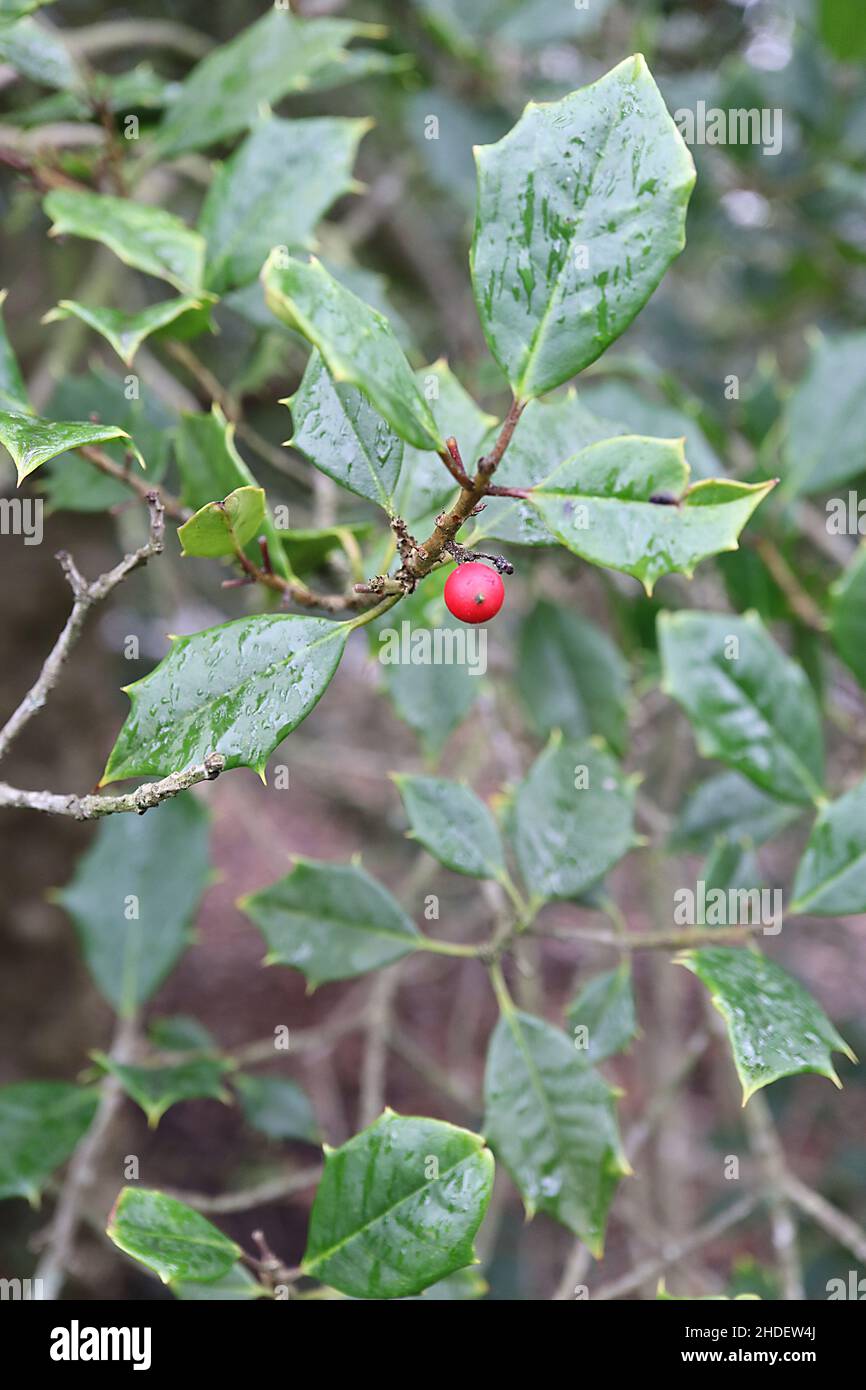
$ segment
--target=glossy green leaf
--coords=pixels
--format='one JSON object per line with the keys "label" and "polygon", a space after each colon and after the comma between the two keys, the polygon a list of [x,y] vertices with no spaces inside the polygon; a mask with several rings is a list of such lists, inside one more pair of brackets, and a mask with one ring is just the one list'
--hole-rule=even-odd
{"label": "glossy green leaf", "polygon": [[170,652],[152,672],[126,688],[132,706],[108,760],[101,785],[138,775],[161,777],[202,762],[210,751],[223,754],[226,768],[249,767],[263,775],[270,754],[314,708],[337,669],[351,625],[314,618],[272,614],[244,618],[173,641]]}
{"label": "glossy green leaf", "polygon": [[353,1297],[382,1299],[405,1297],[419,1292],[474,1261],[473,1240],[490,1200],[494,1167],[493,1158],[480,1136],[438,1120],[399,1116],[388,1110],[373,1124],[338,1149],[325,1149],[325,1167],[313,1205],[302,1271]]}
{"label": "glossy green leaf", "polygon": [[[171,431],[177,418],[154,391],[146,391],[136,399],[127,399],[124,378],[100,364],[95,364],[89,371],[80,375],[64,377],[57,385],[48,403],[47,414],[53,418],[82,419],[94,411],[100,420],[110,420],[130,434],[147,464],[146,478],[149,485],[159,483],[167,466]],[[102,473],[81,455],[67,452],[50,461],[41,473],[37,486],[52,509],[102,512],[129,502],[129,489],[124,483]],[[105,452],[118,464],[123,464],[126,446],[123,440],[104,443]]]}
{"label": "glossy green leaf", "polygon": [[866,913],[866,781],[861,781],[838,799],[821,807],[796,873],[788,912],[825,916],[838,916]]}
{"label": "glossy green leaf", "polygon": [[517,683],[532,726],[543,737],[560,728],[572,739],[598,733],[619,756],[625,751],[627,725],[628,665],[605,632],[571,609],[541,599],[522,622],[519,633],[516,668]]}
{"label": "glossy green leaf", "polygon": [[80,422],[49,421],[30,414],[21,414],[0,410],[0,442],[10,454],[16,466],[19,484],[45,463],[68,450],[119,439],[127,440],[125,447],[135,455],[144,467],[144,462],[134,442],[125,430],[115,426]]}
{"label": "glossy green leaf", "polygon": [[820,795],[823,776],[823,740],[820,714],[814,694],[804,671],[777,646],[757,615],[680,612],[659,615],[658,631],[663,670],[663,689],[681,704],[692,723],[699,750],[704,757],[719,759],[780,800],[807,804]]}
{"label": "glossy green leaf", "polygon": [[7,335],[3,315],[3,307],[9,291],[3,289],[0,293],[0,410],[17,414],[26,414],[32,410],[25,385],[18,362]]}
{"label": "glossy green leaf", "polygon": [[568,1029],[573,1035],[578,1058],[594,1065],[617,1053],[625,1051],[638,1033],[630,966],[625,962],[615,969],[593,976],[581,990],[567,1010]]}
{"label": "glossy green leaf", "polygon": [[[393,511],[393,494],[403,461],[404,443],[357,387],[335,381],[329,373],[318,351],[312,353],[297,392],[284,403],[291,407],[294,433],[289,443],[307,457],[319,470],[350,491],[375,503],[389,512]],[[440,469],[445,470],[437,458]]]}
{"label": "glossy green leaf", "polygon": [[521,1193],[529,1217],[541,1209],[580,1237],[597,1259],[601,1257],[608,1209],[620,1177],[630,1171],[624,1156],[617,1125],[614,1090],[582,1058],[566,1035],[540,1018],[509,1010],[499,1019],[490,1043],[485,1076],[485,1131],[495,1154],[505,1165]]}
{"label": "glossy green leaf", "polygon": [[436,422],[387,320],[338,282],[315,257],[307,262],[284,256],[277,250],[272,253],[261,272],[267,303],[276,317],[307,339],[320,353],[334,382],[357,387],[402,439],[422,449],[444,448]]}
{"label": "glossy green leaf", "polygon": [[737,549],[737,537],[757,506],[775,485],[773,481],[753,485],[727,480],[705,480],[689,485],[682,440],[658,440],[648,437],[623,435],[595,443],[563,463],[527,497],[550,532],[564,545],[585,560],[633,575],[650,594],[658,578],[677,571],[691,577],[697,564],[708,556]]}
{"label": "glossy green leaf", "polygon": [[0,1198],[23,1196],[33,1205],[38,1205],[42,1189],[55,1170],[68,1159],[92,1122],[98,1103],[98,1090],[64,1082],[36,1081],[0,1086]]}
{"label": "glossy green leaf", "polygon": [[517,125],[499,143],[476,150],[479,190],[471,264],[474,292],[487,342],[519,398],[537,397],[563,383],[594,361],[628,327],[684,244],[685,211],[695,178],[693,162],[642,58],[639,54],[625,60],[595,83],[550,104],[529,103]]}
{"label": "glossy green leaf", "polygon": [[519,868],[534,896],[540,899],[574,899],[585,892],[628,852],[635,842],[633,822],[635,788],[633,779],[625,777],[613,756],[596,739],[580,743],[563,742],[555,735],[517,789],[514,810],[514,835]]}
{"label": "glossy green leaf", "polygon": [[238,1094],[245,1119],[253,1128],[269,1137],[280,1140],[304,1140],[315,1143],[319,1138],[318,1124],[311,1102],[299,1085],[290,1079],[277,1076],[236,1074],[232,1083]]}
{"label": "glossy green leaf", "polygon": [[73,317],[84,323],[105,338],[125,364],[131,365],[140,347],[149,336],[173,324],[190,310],[202,308],[201,300],[184,296],[152,305],[134,314],[108,308],[91,307],[66,299],[60,300],[57,306],[42,318],[43,323],[53,323]]}
{"label": "glossy green leaf", "polygon": [[360,867],[297,859],[291,872],[276,883],[240,900],[238,905],[262,933],[269,947],[265,964],[285,964],[302,971],[312,988],[323,982],[351,977],[379,968],[417,949],[421,941],[417,928],[389,892]]}
{"label": "glossy green leaf", "polygon": [[866,688],[866,544],[862,544],[841,577],[830,589],[831,605],[830,610],[831,636],[839,655],[854,674],[862,687]]}
{"label": "glossy green leaf", "polygon": [[118,1063],[102,1052],[93,1052],[92,1056],[104,1070],[116,1077],[123,1089],[143,1110],[151,1128],[156,1128],[165,1112],[176,1103],[192,1099],[209,1098],[228,1103],[231,1097],[222,1083],[227,1063],[213,1058],[201,1058],[172,1065],[132,1065]]}
{"label": "glossy green leaf", "polygon": [[300,248],[309,246],[317,223],[332,204],[352,188],[351,173],[359,142],[372,123],[366,120],[327,117],[288,121],[273,117],[258,124],[233,156],[218,169],[208,191],[198,225],[207,243],[206,284],[216,294],[256,279],[273,245]]}
{"label": "glossy green leaf", "polygon": [[175,1297],[182,1301],[246,1301],[270,1296],[263,1285],[258,1282],[243,1264],[237,1262],[227,1273],[208,1283],[184,1279],[173,1279],[170,1286]]}
{"label": "glossy green leaf", "polygon": [[725,771],[717,774],[698,784],[688,796],[671,834],[669,845],[673,851],[710,851],[718,838],[727,836],[758,846],[774,838],[797,819],[802,814],[798,807],[775,799],[738,773]]}
{"label": "glossy green leaf", "polygon": [[348,52],[345,46],[355,37],[379,37],[381,29],[349,20],[325,18],[303,18],[273,6],[258,20],[204,58],[185,80],[176,99],[170,106],[157,133],[157,151],[161,157],[208,147],[255,125],[263,106],[274,105],[288,94],[342,85],[363,74],[368,56],[380,56],[367,50]]}
{"label": "glossy green leaf", "polygon": [[263,489],[246,485],[233,491],[221,501],[210,502],[196,512],[178,530],[177,534],[184,556],[207,557],[222,557],[235,554],[238,548],[243,549],[261,530],[265,515],[265,494]]}
{"label": "glossy green leaf", "polygon": [[468,628],[447,612],[442,595],[447,572],[444,567],[375,624],[371,637],[372,649],[380,664],[385,689],[399,717],[413,730],[428,758],[435,758],[465,718],[482,689],[487,660],[482,629]]}
{"label": "glossy green leaf", "polygon": [[697,975],[710,991],[712,1002],[725,1020],[743,1093],[743,1105],[759,1089],[784,1076],[811,1072],[823,1075],[841,1087],[832,1063],[832,1051],[840,1051],[853,1061],[857,1059],[812,996],[779,965],[756,952],[744,948],[716,947],[683,952],[676,960]]}
{"label": "glossy green leaf", "polygon": [[103,243],[127,265],[174,285],[182,294],[195,295],[203,288],[205,239],[197,232],[191,230],[177,217],[163,209],[134,202],[128,199],[64,188],[52,190],[44,199],[44,209],[53,224],[50,235],[56,236],[68,234]]}
{"label": "glossy green leaf", "polygon": [[410,823],[409,835],[444,865],[457,872],[478,878],[501,879],[505,874],[504,850],[497,825],[487,806],[465,784],[442,778],[394,773],[393,778],[400,792]]}
{"label": "glossy green leaf", "polygon": [[784,460],[783,483],[785,490],[800,495],[819,493],[852,479],[866,469],[866,332],[855,332],[828,339],[816,335],[808,370],[787,400],[783,414]]}
{"label": "glossy green leaf", "polygon": [[120,1015],[128,1016],[151,997],[190,942],[192,921],[211,875],[208,850],[209,817],[204,807],[190,794],[182,794],[149,811],[145,817],[118,815],[103,819],[88,850],[78,861],[72,881],[53,897],[72,917],[86,963],[101,992]]}
{"label": "glossy green leaf", "polygon": [[[495,477],[498,485],[524,489],[543,483],[566,460],[595,443],[629,432],[624,426],[597,416],[586,406],[584,396],[569,388],[549,401],[531,401],[522,413],[511,442]],[[528,501],[491,497],[472,532],[471,543],[488,536],[529,546],[551,546],[556,542],[534,507]]]}
{"label": "glossy green leaf", "polygon": [[[455,437],[466,468],[471,474],[491,437],[497,418],[482,410],[465,390],[443,358],[416,373],[416,379],[443,437]],[[405,448],[397,489],[396,512],[411,524],[421,521],[431,526],[435,517],[456,494],[456,484],[437,453],[418,449],[410,445]]]}
{"label": "glossy green leaf", "polygon": [[243,1251],[202,1215],[185,1204],[158,1191],[137,1187],[126,1187],[121,1190],[109,1218],[107,1234],[117,1247],[155,1272],[165,1284],[186,1280],[212,1282],[228,1274]]}
{"label": "glossy green leaf", "polygon": [[[181,477],[181,501],[195,511],[204,507],[216,497],[224,496],[240,488],[257,487],[256,479],[239,453],[235,443],[235,426],[227,421],[219,407],[215,405],[209,413],[183,414],[175,438],[176,457]],[[277,530],[268,512],[261,525],[261,532],[268,542],[271,564],[276,572],[287,578],[291,573],[282,544],[283,533]]]}

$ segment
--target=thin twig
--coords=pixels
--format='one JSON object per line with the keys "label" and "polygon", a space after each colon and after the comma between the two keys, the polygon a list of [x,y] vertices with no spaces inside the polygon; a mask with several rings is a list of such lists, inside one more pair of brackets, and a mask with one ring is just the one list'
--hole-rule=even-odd
{"label": "thin twig", "polygon": [[592,1301],[607,1301],[621,1298],[633,1292],[649,1281],[657,1279],[668,1268],[715,1239],[748,1217],[758,1204],[760,1199],[756,1194],[749,1194],[741,1198],[711,1220],[675,1241],[668,1243],[659,1254],[649,1257],[618,1279],[610,1281],[591,1293]]}
{"label": "thin twig", "polygon": [[35,683],[0,731],[0,758],[4,757],[22,730],[44,705],[49,694],[56,685],[71,651],[79,637],[90,608],[102,600],[134,570],[162,551],[164,536],[164,507],[157,493],[149,491],[147,498],[150,514],[150,532],[148,541],[136,551],[127,555],[112,569],[91,582],[84,581],[68,552],[60,551],[57,557],[73,591],[74,599],[73,606],[64,628],[47,658]]}
{"label": "thin twig", "polygon": [[245,1211],[281,1200],[305,1191],[319,1182],[322,1173],[321,1164],[300,1170],[291,1171],[247,1189],[215,1195],[179,1190],[167,1187],[162,1189],[167,1195],[183,1202],[201,1212],[226,1213]]}
{"label": "thin twig", "polygon": [[[75,1238],[82,1215],[81,1208],[94,1181],[96,1168],[106,1146],[125,1095],[122,1085],[115,1075],[109,1074],[102,1080],[100,1099],[93,1121],[73,1154],[59,1194],[45,1249],[35,1271],[35,1281],[41,1281],[41,1298],[55,1301],[61,1293],[65,1275],[73,1258]],[[109,1054],[113,1061],[120,1063],[129,1062],[135,1053],[136,1027],[134,1018],[119,1021]]]}
{"label": "thin twig", "polygon": [[214,780],[225,767],[225,759],[220,753],[208,753],[203,762],[154,782],[143,784],[130,793],[119,795],[90,794],[83,796],[20,789],[0,782],[0,806],[4,807],[35,810],[46,814],[72,817],[77,820],[96,820],[112,814],[130,812],[142,814],[168,799],[202,782]]}
{"label": "thin twig", "polygon": [[793,1203],[806,1215],[812,1218],[824,1231],[855,1256],[857,1260],[866,1266],[866,1231],[849,1217],[841,1212],[818,1193],[789,1173],[784,1178],[784,1190]]}
{"label": "thin twig", "polygon": [[805,1297],[802,1269],[798,1251],[796,1223],[792,1211],[792,1203],[785,1190],[787,1169],[777,1131],[764,1095],[755,1094],[744,1112],[744,1119],[755,1154],[761,1165],[763,1176],[763,1189],[769,1208],[773,1246],[785,1301],[802,1301]]}

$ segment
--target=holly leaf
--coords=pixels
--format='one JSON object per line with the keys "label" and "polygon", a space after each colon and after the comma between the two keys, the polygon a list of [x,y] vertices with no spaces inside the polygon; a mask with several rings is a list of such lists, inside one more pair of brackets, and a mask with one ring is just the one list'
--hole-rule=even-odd
{"label": "holly leaf", "polygon": [[115,426],[78,422],[49,421],[29,414],[0,410],[0,442],[12,457],[16,467],[19,484],[45,463],[68,450],[120,439],[126,441],[125,447],[134,454],[141,466],[146,465],[135,443],[125,430]]}
{"label": "holly leaf", "polygon": [[496,822],[486,805],[464,784],[441,778],[404,774],[392,774],[410,821],[409,837],[416,840],[441,863],[456,872],[478,878],[502,880],[506,874],[503,847]]}
{"label": "holly leaf", "polygon": [[629,686],[628,665],[605,632],[578,614],[546,600],[540,600],[522,622],[519,633],[516,679],[531,725],[544,737],[556,729],[567,729],[571,737],[579,738],[599,733],[617,754],[622,755],[626,746]]}
{"label": "holly leaf", "polygon": [[334,551],[341,550],[352,559],[358,555],[359,541],[367,537],[372,528],[368,523],[354,523],[350,525],[337,525],[329,527],[280,531],[280,540],[293,574],[303,576],[321,569]]}
{"label": "holly leaf", "polygon": [[317,347],[334,383],[357,387],[401,438],[419,448],[439,450],[444,447],[436,422],[387,319],[339,283],[314,257],[308,263],[284,255],[276,248],[264,265],[261,276],[267,303],[276,317]]}
{"label": "holly leaf", "polygon": [[54,1171],[68,1159],[92,1122],[99,1100],[97,1090],[64,1082],[36,1081],[0,1086],[0,1199],[22,1195],[34,1207],[39,1205],[41,1191]]}
{"label": "holly leaf", "polygon": [[798,803],[810,803],[820,797],[823,774],[823,740],[820,711],[805,672],[778,647],[756,614],[737,615],[700,612],[660,613],[657,632],[663,671],[663,689],[683,707],[693,726],[698,747],[703,757],[719,759],[778,799]]}
{"label": "holly leaf", "polygon": [[719,838],[729,837],[758,846],[774,838],[797,819],[801,813],[800,808],[773,798],[738,773],[725,771],[717,774],[700,783],[688,796],[669,839],[669,848],[674,851],[708,852]]}
{"label": "holly leaf", "polygon": [[106,246],[126,264],[173,285],[184,295],[197,295],[203,288],[205,241],[199,233],[191,230],[178,218],[165,210],[118,197],[62,188],[52,190],[44,199],[44,210],[53,224],[49,234],[55,236],[68,234],[99,242]]}
{"label": "holly leaf", "polygon": [[379,37],[384,32],[380,27],[341,19],[300,17],[272,6],[261,18],[240,32],[236,37],[207,55],[184,81],[175,100],[170,105],[156,134],[156,145],[160,159],[219,143],[255,124],[264,106],[274,106],[288,94],[336,87],[365,73],[371,58],[374,62],[381,56],[373,50],[347,51],[346,45],[355,37]]}
{"label": "holly leaf", "polygon": [[3,307],[9,291],[5,289],[0,292],[0,410],[20,415],[32,412],[26,388],[16,356],[9,341],[4,322]]}
{"label": "holly leaf", "polygon": [[788,913],[824,916],[841,916],[866,912],[866,781],[861,781],[838,799],[821,807],[796,873],[793,889],[793,899],[788,908]]}
{"label": "holly leaf", "polygon": [[117,1078],[123,1089],[144,1111],[150,1128],[156,1128],[165,1112],[173,1105],[184,1100],[207,1098],[229,1103],[231,1098],[221,1082],[229,1064],[215,1058],[201,1058],[172,1065],[135,1065],[121,1064],[102,1052],[94,1051],[90,1055],[104,1070]]}
{"label": "holly leaf", "polygon": [[862,687],[866,690],[866,545],[861,545],[853,559],[839,579],[830,588],[830,631],[833,642],[839,655],[855,676]]}
{"label": "holly leaf", "polygon": [[815,334],[809,366],[803,378],[787,398],[782,417],[785,491],[797,495],[820,493],[856,477],[866,469],[866,331],[842,335],[831,340]]}
{"label": "holly leaf", "polygon": [[568,1007],[566,1015],[569,1029],[575,1040],[575,1048],[583,1049],[578,1054],[594,1065],[617,1053],[624,1051],[638,1034],[630,966],[625,962],[615,969],[593,976],[586,984]]}
{"label": "holly leaf", "polygon": [[206,282],[208,289],[219,294],[255,279],[273,246],[309,247],[316,224],[336,200],[354,188],[351,173],[360,140],[373,123],[369,120],[326,117],[288,120],[272,117],[259,123],[231,158],[217,170],[206,197],[198,226],[207,243]]}
{"label": "holly leaf", "polygon": [[472,1242],[489,1203],[493,1180],[494,1161],[480,1136],[438,1120],[399,1116],[388,1110],[371,1126],[335,1150],[325,1148],[325,1167],[312,1207],[307,1246],[302,1263],[303,1272],[354,1298],[404,1298],[417,1293],[476,1260]]}
{"label": "holly leaf", "polygon": [[71,882],[51,896],[72,918],[88,968],[102,994],[121,1016],[127,1017],[151,997],[191,941],[191,928],[201,897],[211,877],[208,845],[210,816],[194,797],[183,793],[150,810],[145,818],[119,814],[103,820],[86,853],[79,859]]}
{"label": "holly leaf", "polygon": [[177,531],[183,556],[208,557],[222,557],[235,554],[238,548],[242,549],[261,531],[266,512],[264,489],[247,485],[236,489],[221,501],[210,502],[196,512]]}
{"label": "holly leaf", "polygon": [[[237,449],[235,442],[235,426],[227,421],[219,407],[214,405],[209,413],[183,413],[175,438],[175,450],[181,478],[181,501],[195,511],[205,507],[216,497],[221,497],[240,489],[257,488],[256,479]],[[276,572],[284,577],[290,577],[291,571],[282,544],[284,533],[277,530],[268,511],[261,522],[261,533],[268,543],[271,564]]]}
{"label": "holly leaf", "polygon": [[513,828],[517,856],[523,877],[537,900],[578,898],[624,856],[636,842],[633,826],[635,780],[626,777],[611,754],[596,739],[580,743],[563,743],[558,735],[552,738],[516,791]]}
{"label": "holly leaf", "polygon": [[61,36],[60,30],[42,24],[26,15],[12,24],[0,26],[0,61],[40,85],[60,89],[74,89],[82,84],[81,74]]}
{"label": "holly leaf", "polygon": [[149,336],[175,323],[186,313],[203,307],[201,300],[186,295],[151,305],[135,314],[108,308],[89,307],[72,300],[62,299],[55,308],[43,316],[42,323],[58,322],[73,317],[84,323],[105,338],[126,365],[131,366],[136,354],[143,343]]}
{"label": "holly leaf", "polygon": [[232,1084],[238,1093],[244,1117],[251,1127],[275,1140],[302,1140],[314,1143],[319,1142],[319,1130],[312,1104],[303,1090],[291,1079],[275,1076],[248,1075],[239,1073],[233,1077]]}
{"label": "holly leaf", "polygon": [[543,1020],[524,1013],[508,1010],[498,1021],[490,1043],[485,1074],[485,1130],[494,1153],[505,1165],[522,1195],[528,1218],[541,1209],[581,1238],[596,1258],[601,1258],[608,1209],[620,1177],[631,1172],[623,1153],[616,1118],[614,1089],[581,1058],[566,1035]]}
{"label": "holly leaf", "polygon": [[685,242],[685,212],[695,179],[694,164],[641,55],[626,59],[599,80],[552,104],[529,103],[515,127],[498,143],[477,148],[478,196],[474,239],[470,259],[475,298],[487,342],[519,399],[538,397],[585,369],[623,332],[642,307]]}
{"label": "holly leaf", "polygon": [[417,928],[389,892],[360,867],[297,859],[290,874],[266,888],[239,900],[238,906],[262,933],[269,948],[265,964],[286,964],[302,971],[312,988],[327,981],[349,978],[385,966],[424,945]]}
{"label": "holly leaf", "polygon": [[730,947],[715,947],[682,952],[675,961],[693,972],[709,989],[713,1004],[725,1020],[743,1093],[743,1105],[758,1090],[783,1076],[814,1072],[842,1086],[832,1064],[831,1052],[838,1050],[855,1062],[855,1056],[813,997],[786,970],[755,951]]}
{"label": "holly leaf", "polygon": [[[390,513],[394,511],[393,494],[403,461],[404,443],[359,388],[333,380],[319,352],[313,351],[297,391],[283,402],[291,408],[294,433],[288,443],[307,457],[320,471],[348,490],[377,504]],[[437,460],[438,467],[445,472],[441,461]]]}
{"label": "holly leaf", "polygon": [[625,435],[597,442],[561,464],[543,483],[534,486],[527,499],[555,538],[582,559],[634,576],[650,595],[658,578],[678,571],[690,579],[698,562],[711,555],[737,549],[737,537],[760,502],[775,485],[775,480],[750,485],[729,480],[704,480],[690,485],[682,441]]}
{"label": "holly leaf", "polygon": [[116,1246],[157,1274],[164,1283],[171,1285],[176,1281],[212,1282],[227,1275],[242,1253],[241,1249],[203,1216],[185,1204],[158,1191],[139,1187],[125,1187],[121,1191],[110,1214],[107,1235]]}
{"label": "holly leaf", "polygon": [[226,768],[250,767],[262,776],[271,753],[313,709],[332,678],[340,661],[351,626],[318,618],[273,614],[243,618],[185,637],[174,638],[168,654],[152,672],[125,688],[132,706],[108,760],[100,785],[131,777],[147,776],[162,777],[202,762],[210,751],[223,754]]}

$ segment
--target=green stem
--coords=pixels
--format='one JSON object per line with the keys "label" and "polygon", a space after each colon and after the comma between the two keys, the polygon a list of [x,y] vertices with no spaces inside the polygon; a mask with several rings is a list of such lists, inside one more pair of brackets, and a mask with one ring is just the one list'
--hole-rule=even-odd
{"label": "green stem", "polygon": [[488,968],[491,982],[501,1014],[506,1017],[512,1017],[516,1012],[516,1006],[511,996],[507,986],[500,962],[498,960],[491,963]]}
{"label": "green stem", "polygon": [[486,944],[478,945],[455,943],[424,937],[419,942],[419,948],[431,952],[450,956],[476,959],[484,953],[487,948]]}

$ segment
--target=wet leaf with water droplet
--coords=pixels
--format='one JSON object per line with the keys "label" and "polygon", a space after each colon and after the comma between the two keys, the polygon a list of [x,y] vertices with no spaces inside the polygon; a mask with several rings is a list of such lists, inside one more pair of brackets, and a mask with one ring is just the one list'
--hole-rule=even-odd
{"label": "wet leaf with water droplet", "polygon": [[156,1273],[165,1284],[187,1280],[211,1282],[227,1275],[242,1253],[240,1248],[202,1215],[182,1202],[155,1190],[136,1187],[126,1187],[121,1190],[110,1216],[107,1233],[115,1245]]}
{"label": "wet leaf with water droplet", "polygon": [[681,440],[660,440],[650,437],[622,435],[595,443],[565,461],[530,492],[528,500],[545,526],[564,546],[584,559],[634,576],[650,594],[658,578],[675,571],[690,577],[700,559],[737,548],[737,536],[774,483],[747,484],[726,480],[703,480],[688,487],[689,473]]}
{"label": "wet leaf with water droplet", "polygon": [[716,614],[696,611],[659,614],[658,631],[664,690],[681,704],[692,723],[702,756],[719,759],[780,800],[810,804],[820,795],[823,778],[823,737],[820,713],[815,695],[803,670],[778,647],[757,614]]}
{"label": "wet leaf with water droplet", "polygon": [[276,317],[307,339],[319,352],[334,382],[357,387],[403,440],[422,449],[444,449],[444,443],[435,420],[387,319],[338,282],[315,257],[308,262],[285,256],[277,249],[272,252],[261,273],[267,303]]}
{"label": "wet leaf with water droplet", "polygon": [[101,784],[142,776],[162,777],[202,762],[210,751],[223,754],[226,768],[251,767],[262,774],[271,753],[315,706],[337,669],[351,625],[309,617],[272,614],[243,618],[185,637],[175,638],[167,656],[151,673],[126,688],[132,707],[108,760]]}
{"label": "wet leaf with water droplet", "polygon": [[529,1216],[541,1209],[580,1237],[597,1259],[602,1256],[607,1213],[620,1177],[629,1172],[618,1129],[613,1088],[581,1056],[567,1035],[543,1020],[521,1012],[506,1011],[497,1023],[489,1048],[485,1078],[485,1131],[496,1156],[503,1162],[520,1190]]}
{"label": "wet leaf with water droplet", "polygon": [[103,243],[126,264],[172,284],[183,294],[196,295],[203,287],[205,240],[199,233],[191,230],[179,218],[165,210],[128,199],[65,188],[51,190],[44,200],[44,209],[52,224],[51,235],[71,235]]}
{"label": "wet leaf with water droplet", "polygon": [[639,54],[625,60],[596,82],[555,102],[539,105],[531,102],[512,131],[496,144],[476,149],[479,190],[471,265],[476,302],[490,348],[520,398],[536,397],[564,382],[595,360],[628,327],[684,244],[685,211],[696,176],[692,159],[642,58]]}
{"label": "wet leaf with water droplet", "polygon": [[264,936],[269,948],[265,963],[289,965],[303,972],[312,986],[327,981],[352,977],[381,967],[417,949],[421,938],[414,924],[390,893],[358,866],[314,862],[298,858],[291,872],[279,881],[241,900],[239,906]]}
{"label": "wet leaf with water droplet", "polygon": [[781,1077],[808,1072],[821,1074],[841,1086],[832,1063],[832,1051],[839,1051],[854,1061],[854,1055],[816,1001],[798,981],[773,961],[747,948],[713,947],[683,952],[676,960],[697,975],[710,991],[713,1002],[726,1022],[745,1104],[753,1093]]}
{"label": "wet leaf with water droplet", "polygon": [[393,775],[410,821],[410,835],[443,864],[457,872],[479,878],[501,878],[505,872],[504,852],[497,825],[486,804],[466,785],[443,778],[404,774]]}
{"label": "wet leaf with water droplet", "polygon": [[635,786],[623,774],[617,762],[598,740],[565,744],[555,735],[516,791],[514,818],[516,850],[521,872],[533,895],[541,899],[572,899],[581,895],[627,853],[635,842],[633,819]]}
{"label": "wet leaf with water droplet", "polygon": [[482,1137],[439,1120],[399,1116],[388,1110],[371,1126],[335,1150],[325,1149],[325,1167],[311,1211],[307,1248],[302,1263],[303,1272],[352,1297],[384,1299],[411,1296],[475,1261],[473,1240],[487,1208],[493,1184],[494,1160]]}

